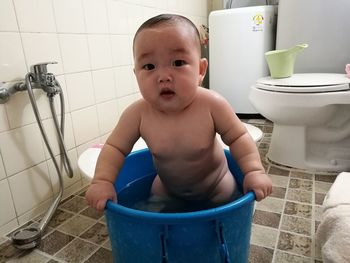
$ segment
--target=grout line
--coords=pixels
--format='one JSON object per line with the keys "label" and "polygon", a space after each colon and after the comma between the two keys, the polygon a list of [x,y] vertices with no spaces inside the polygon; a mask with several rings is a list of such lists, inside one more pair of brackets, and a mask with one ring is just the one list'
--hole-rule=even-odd
{"label": "grout line", "polygon": [[[283,204],[281,214],[281,216],[278,228],[278,233],[276,241],[273,255],[272,260],[272,262],[275,262],[276,258],[276,253],[278,249],[279,237],[280,237],[281,229],[283,218],[285,208],[286,204],[288,189],[289,191],[290,178],[291,172],[289,171],[288,179],[286,189],[285,195],[283,200]],[[276,263],[278,263],[277,261]]]}

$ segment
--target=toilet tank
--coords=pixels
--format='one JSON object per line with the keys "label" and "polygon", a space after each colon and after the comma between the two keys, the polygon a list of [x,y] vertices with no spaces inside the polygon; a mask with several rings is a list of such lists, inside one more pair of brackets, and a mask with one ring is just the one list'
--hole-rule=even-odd
{"label": "toilet tank", "polygon": [[308,43],[309,47],[299,54],[296,60],[294,73],[306,73],[310,72],[319,73],[345,73],[344,69],[346,64],[350,63],[350,22],[349,18],[350,14],[350,0],[279,0],[276,45],[276,49],[283,49],[291,47],[297,44]]}

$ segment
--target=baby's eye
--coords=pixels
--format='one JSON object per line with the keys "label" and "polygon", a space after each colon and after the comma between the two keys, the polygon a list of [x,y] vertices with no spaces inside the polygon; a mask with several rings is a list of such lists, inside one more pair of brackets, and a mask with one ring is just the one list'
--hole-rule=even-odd
{"label": "baby's eye", "polygon": [[151,70],[155,69],[155,65],[153,64],[145,64],[142,68],[146,70]]}
{"label": "baby's eye", "polygon": [[172,62],[173,66],[178,67],[180,67],[186,64],[186,61],[182,60],[175,60],[174,62],[173,60],[173,64]]}

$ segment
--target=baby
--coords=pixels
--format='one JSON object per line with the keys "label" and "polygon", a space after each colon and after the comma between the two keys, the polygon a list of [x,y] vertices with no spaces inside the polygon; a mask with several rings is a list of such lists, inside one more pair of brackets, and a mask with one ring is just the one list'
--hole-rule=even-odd
{"label": "baby", "polygon": [[150,190],[154,196],[169,199],[177,199],[192,202],[202,201],[214,206],[226,203],[232,200],[236,190],[236,183],[229,169],[222,147],[216,138],[216,133],[220,134],[223,142],[229,146],[231,154],[244,174],[243,192],[254,191],[258,201],[268,196],[272,190],[272,184],[263,167],[255,144],[244,125],[238,118],[227,101],[217,93],[200,87],[206,72],[208,64],[207,60],[201,57],[199,33],[194,24],[184,16],[167,14],[154,17],[146,21],[136,32],[133,43],[134,65],[134,72],[143,98],[130,105],[122,114],[117,125],[105,143],[97,161],[95,175],[85,195],[89,205],[98,210],[103,210],[108,199],[116,201],[117,195],[113,185],[126,157],[130,152],[135,142],[142,136],[152,154],[157,173]]}

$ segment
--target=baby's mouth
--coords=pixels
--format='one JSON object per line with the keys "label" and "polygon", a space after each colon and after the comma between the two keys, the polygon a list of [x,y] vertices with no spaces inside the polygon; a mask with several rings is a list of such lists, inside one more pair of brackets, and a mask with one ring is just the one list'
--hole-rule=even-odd
{"label": "baby's mouth", "polygon": [[174,96],[175,94],[176,93],[172,90],[168,88],[165,88],[161,90],[160,95],[161,97],[166,98],[170,98]]}

